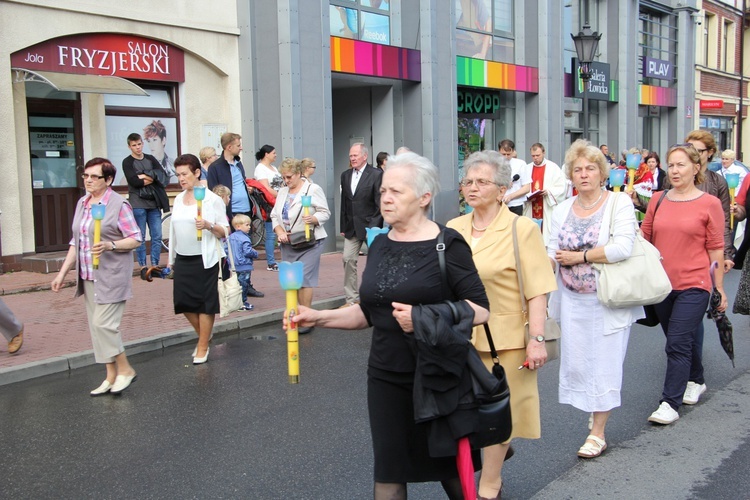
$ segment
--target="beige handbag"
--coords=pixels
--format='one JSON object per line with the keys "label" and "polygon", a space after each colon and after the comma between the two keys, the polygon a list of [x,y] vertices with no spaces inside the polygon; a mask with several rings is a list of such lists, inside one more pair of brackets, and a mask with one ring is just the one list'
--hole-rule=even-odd
{"label": "beige handbag", "polygon": [[[523,313],[525,332],[525,343],[527,346],[530,339],[528,317],[528,307],[524,292],[523,279],[519,253],[516,226],[518,216],[513,220],[512,230],[514,251],[519,289],[520,293],[522,313]],[[561,330],[557,322],[547,314],[544,326],[545,346],[547,354],[547,362],[558,359],[560,354],[559,345],[559,341],[561,334]]]}
{"label": "beige handbag", "polygon": [[[242,296],[242,289],[237,277],[231,244],[228,240],[228,232],[226,227],[223,226],[227,242],[228,256],[228,266],[230,270],[230,277],[222,281],[222,274],[221,265],[219,266],[218,281],[218,287],[220,306],[220,318],[224,318],[232,312],[239,310],[243,307]],[[220,250],[219,241],[217,237],[216,242],[217,250]]]}

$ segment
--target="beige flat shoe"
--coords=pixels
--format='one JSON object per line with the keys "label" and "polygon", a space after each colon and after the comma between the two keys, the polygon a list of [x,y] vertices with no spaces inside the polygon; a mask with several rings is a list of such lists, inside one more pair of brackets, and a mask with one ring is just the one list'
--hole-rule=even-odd
{"label": "beige flat shoe", "polygon": [[8,344],[8,350],[9,354],[14,354],[19,351],[23,344],[23,328],[20,333],[13,337]]}
{"label": "beige flat shoe", "polygon": [[607,448],[607,444],[605,440],[593,435],[588,435],[584,444],[578,451],[577,455],[582,458],[595,458],[600,456]]}

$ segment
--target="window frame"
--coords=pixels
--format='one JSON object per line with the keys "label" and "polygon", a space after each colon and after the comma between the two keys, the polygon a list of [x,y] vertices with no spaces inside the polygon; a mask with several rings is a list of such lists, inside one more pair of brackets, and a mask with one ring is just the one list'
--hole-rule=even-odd
{"label": "window frame", "polygon": [[[393,26],[391,14],[392,10],[390,0],[388,3],[388,10],[386,11],[378,8],[366,6],[362,4],[362,0],[329,0],[329,6],[340,7],[351,9],[357,11],[357,29],[356,38],[349,38],[351,39],[384,45],[391,45],[393,37],[392,34],[392,26]],[[362,12],[383,16],[388,18],[388,43],[384,43],[380,42],[362,39]]]}

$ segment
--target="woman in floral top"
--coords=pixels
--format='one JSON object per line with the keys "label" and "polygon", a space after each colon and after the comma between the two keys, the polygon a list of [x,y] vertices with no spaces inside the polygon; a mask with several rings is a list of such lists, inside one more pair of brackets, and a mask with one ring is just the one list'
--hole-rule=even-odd
{"label": "woman in floral top", "polygon": [[[577,454],[584,459],[598,457],[606,448],[605,427],[612,409],[621,405],[620,392],[622,381],[622,368],[632,323],[643,315],[643,308],[610,309],[601,304],[597,298],[597,272],[591,263],[610,263],[623,260],[630,256],[637,226],[632,202],[627,194],[609,192],[604,189],[609,169],[608,163],[599,149],[584,140],[578,140],[570,147],[565,158],[568,178],[572,181],[579,195],[562,202],[553,215],[548,251],[554,267],[558,269],[558,292],[553,292],[550,308],[551,315],[560,321],[562,333],[559,385],[559,401],[592,414],[589,423],[590,433]],[[609,227],[613,227],[613,237],[610,242]]]}

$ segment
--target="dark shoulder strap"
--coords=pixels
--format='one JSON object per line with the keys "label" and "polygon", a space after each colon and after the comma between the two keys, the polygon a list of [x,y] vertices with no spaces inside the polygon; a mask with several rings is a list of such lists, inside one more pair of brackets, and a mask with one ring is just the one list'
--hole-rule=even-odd
{"label": "dark shoulder strap", "polygon": [[656,204],[652,218],[652,240],[655,234],[655,224],[654,226],[655,218],[656,214],[659,208],[659,207],[666,196],[669,190],[670,189],[665,189]]}
{"label": "dark shoulder strap", "polygon": [[447,276],[447,270],[445,256],[445,250],[444,235],[445,229],[441,228],[437,238],[437,243],[436,248],[438,255],[438,261],[440,270],[443,292],[443,296],[448,300],[450,299],[451,295],[449,288]]}
{"label": "dark shoulder strap", "polygon": [[657,206],[656,204],[654,211],[653,218],[655,218],[655,217],[660,205],[666,196],[669,190],[670,189],[665,189],[657,202]]}
{"label": "dark shoulder strap", "polygon": [[[445,250],[444,235],[445,229],[441,228],[440,232],[437,238],[437,243],[436,248],[438,255],[438,260],[441,276],[444,297],[451,297],[452,295],[449,289],[447,275],[447,270],[445,256]],[[499,359],[491,334],[489,327],[486,323],[483,326],[487,337],[488,343],[494,364],[499,364]],[[451,307],[455,318],[456,316],[455,307]],[[450,298],[445,300],[450,302]]]}

